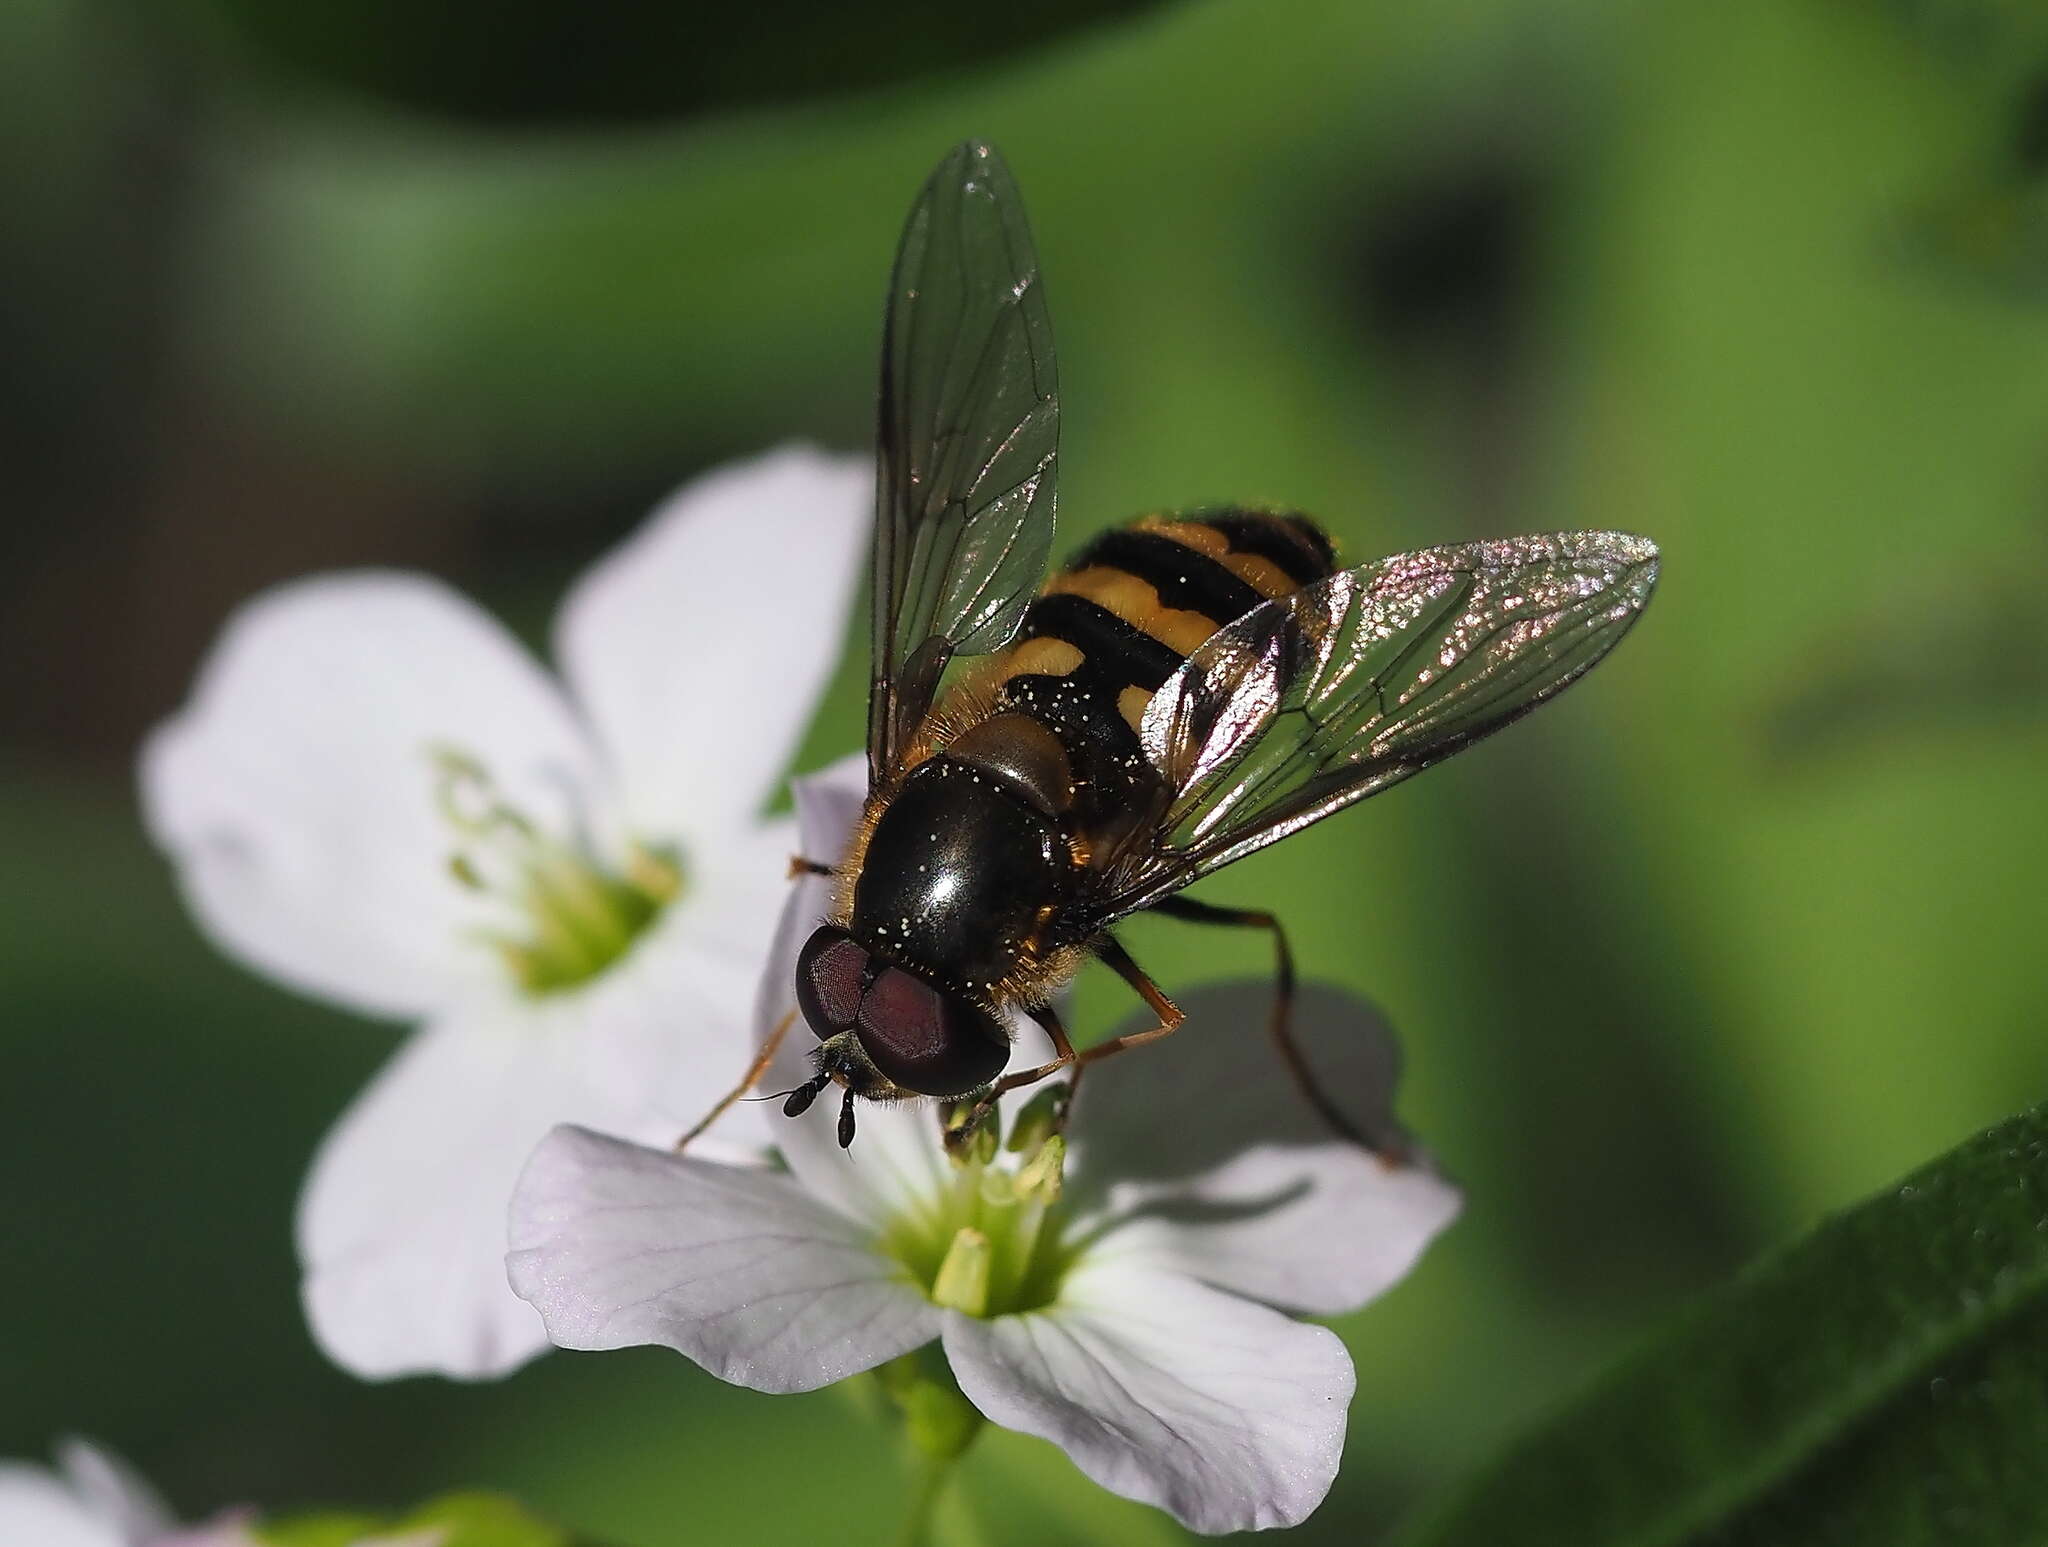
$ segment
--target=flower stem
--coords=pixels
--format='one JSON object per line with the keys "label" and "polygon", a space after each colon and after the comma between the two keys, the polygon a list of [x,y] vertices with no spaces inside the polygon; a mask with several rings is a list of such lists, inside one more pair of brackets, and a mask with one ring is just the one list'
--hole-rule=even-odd
{"label": "flower stem", "polygon": [[953,1467],[975,1439],[986,1420],[961,1393],[941,1350],[935,1343],[882,1366],[875,1373],[903,1420],[903,1436],[909,1463],[910,1494],[901,1541],[905,1547],[934,1547],[937,1512]]}
{"label": "flower stem", "polygon": [[910,1493],[904,1526],[899,1539],[902,1547],[936,1547],[934,1528],[938,1504],[957,1458],[913,1450],[911,1464]]}

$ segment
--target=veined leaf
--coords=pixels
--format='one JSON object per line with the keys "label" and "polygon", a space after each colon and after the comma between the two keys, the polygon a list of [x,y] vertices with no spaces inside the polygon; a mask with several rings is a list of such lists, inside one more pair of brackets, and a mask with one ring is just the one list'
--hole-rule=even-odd
{"label": "veined leaf", "polygon": [[1552,1422],[1417,1519],[1398,1538],[1401,1547],[1678,1547],[1796,1543],[1803,1547],[2011,1547],[2048,1542],[2048,1153],[2048,1105],[1982,1134],[1880,1195],[1829,1220],[1808,1237],[1768,1256],[1698,1302]]}

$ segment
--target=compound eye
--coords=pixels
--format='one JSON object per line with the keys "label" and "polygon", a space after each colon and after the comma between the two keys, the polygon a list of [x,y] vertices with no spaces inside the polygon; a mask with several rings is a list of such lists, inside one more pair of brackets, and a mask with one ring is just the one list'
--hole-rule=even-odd
{"label": "compound eye", "polygon": [[859,1013],[869,957],[867,951],[840,930],[827,926],[818,928],[800,951],[795,972],[797,1000],[805,1018],[816,1036],[823,1040],[852,1027]]}
{"label": "compound eye", "polygon": [[859,1041],[878,1071],[906,1092],[941,1097],[962,1095],[992,1081],[1008,1060],[1009,1044],[1002,1027],[970,1002],[936,989],[893,966],[877,975],[860,1006],[857,1027]]}

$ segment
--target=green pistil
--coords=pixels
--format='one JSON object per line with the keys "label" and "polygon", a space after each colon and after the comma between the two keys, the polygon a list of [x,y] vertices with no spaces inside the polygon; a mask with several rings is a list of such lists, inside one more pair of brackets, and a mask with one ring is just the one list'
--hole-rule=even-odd
{"label": "green pistil", "polygon": [[982,1318],[1027,1311],[1050,1305],[1073,1255],[1060,1240],[1058,1209],[1064,1162],[1064,1140],[1056,1134],[1046,1138],[1017,1166],[996,1163],[993,1144],[973,1146],[974,1152],[954,1166],[950,1187],[928,1208],[898,1221],[885,1238],[885,1247],[909,1269],[935,1304]]}
{"label": "green pistil", "polygon": [[977,1317],[988,1315],[993,1255],[988,1237],[973,1226],[962,1226],[956,1232],[931,1285],[930,1297],[935,1304]]}
{"label": "green pistil", "polygon": [[519,989],[535,997],[559,992],[589,981],[619,959],[682,889],[682,870],[674,853],[633,843],[619,871],[610,870],[592,854],[540,832],[529,819],[501,799],[486,769],[466,754],[444,749],[436,751],[438,807],[463,844],[449,856],[450,873],[466,888],[502,898],[528,921],[523,934],[495,928],[479,930],[479,938],[500,956]]}
{"label": "green pistil", "polygon": [[[909,1269],[936,1306],[978,1318],[1026,1312],[1052,1303],[1073,1254],[1061,1243],[1058,1212],[1065,1156],[1064,1137],[1044,1124],[1030,1126],[1022,1143],[1013,1135],[1010,1153],[1022,1153],[1021,1163],[1000,1158],[999,1120],[993,1117],[952,1154],[949,1186],[930,1204],[898,1220],[884,1238],[884,1247]],[[913,1489],[901,1541],[908,1547],[929,1547],[948,1475],[986,1421],[962,1393],[938,1342],[880,1366],[874,1375],[901,1415],[913,1462]]]}

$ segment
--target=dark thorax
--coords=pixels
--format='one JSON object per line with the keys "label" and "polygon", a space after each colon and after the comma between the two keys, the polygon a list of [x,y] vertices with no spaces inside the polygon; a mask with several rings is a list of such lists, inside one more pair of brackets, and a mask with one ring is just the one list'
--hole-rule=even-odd
{"label": "dark thorax", "polygon": [[1068,761],[1058,740],[1031,718],[1013,713],[991,716],[912,769],[877,821],[853,893],[849,932],[871,950],[917,971],[931,981],[982,999],[1044,949],[1046,927],[1068,903],[1076,876],[1069,817],[1074,789]]}

